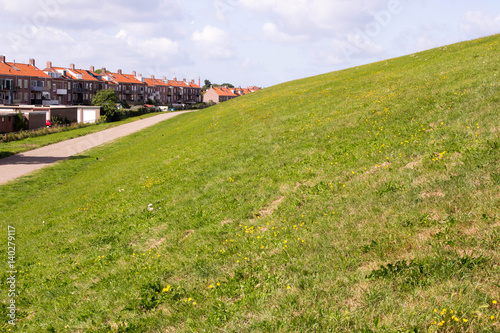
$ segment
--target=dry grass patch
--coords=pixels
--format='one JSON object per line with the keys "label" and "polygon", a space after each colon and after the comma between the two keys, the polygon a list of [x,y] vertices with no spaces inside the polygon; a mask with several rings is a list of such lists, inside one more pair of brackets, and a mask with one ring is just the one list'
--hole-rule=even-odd
{"label": "dry grass patch", "polygon": [[441,198],[445,197],[445,194],[443,192],[439,191],[434,191],[436,192],[428,193],[424,192],[420,194],[420,197],[423,199],[431,198],[433,197],[437,197]]}
{"label": "dry grass patch", "polygon": [[195,231],[193,230],[187,230],[185,233],[184,237],[179,240],[178,242],[179,244],[183,242],[191,236]]}

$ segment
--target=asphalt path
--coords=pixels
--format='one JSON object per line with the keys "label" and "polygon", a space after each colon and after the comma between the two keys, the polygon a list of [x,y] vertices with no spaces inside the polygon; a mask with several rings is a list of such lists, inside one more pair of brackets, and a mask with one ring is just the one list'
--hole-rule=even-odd
{"label": "asphalt path", "polygon": [[79,154],[89,149],[142,130],[158,123],[174,117],[180,114],[193,111],[180,111],[171,113],[162,113],[162,114],[104,130],[99,132],[61,142],[19,154],[0,159],[0,185],[8,182],[37,170],[74,155]]}

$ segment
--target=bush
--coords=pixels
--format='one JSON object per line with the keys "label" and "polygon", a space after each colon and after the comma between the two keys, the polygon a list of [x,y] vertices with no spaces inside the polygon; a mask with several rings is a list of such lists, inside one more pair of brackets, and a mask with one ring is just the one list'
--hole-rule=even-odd
{"label": "bush", "polygon": [[68,126],[61,127],[55,126],[51,128],[46,128],[46,127],[30,131],[26,130],[23,130],[19,132],[13,133],[8,133],[0,136],[0,142],[8,142],[20,140],[30,137],[36,137],[48,134],[62,132],[84,127],[95,125],[90,123],[88,124],[79,124],[75,123]]}
{"label": "bush", "polygon": [[106,116],[107,121],[111,122],[116,121],[121,119],[118,113],[118,109],[116,105],[118,101],[118,97],[114,89],[109,89],[105,90],[99,90],[95,95],[91,103],[96,106],[101,106],[101,116]]}
{"label": "bush", "polygon": [[51,120],[54,125],[64,125],[71,124],[71,122],[66,117],[64,118],[57,116],[53,116],[52,115]]}
{"label": "bush", "polygon": [[15,119],[14,120],[14,127],[16,131],[20,131],[27,130],[29,127],[27,119],[24,116],[21,112],[18,112]]}

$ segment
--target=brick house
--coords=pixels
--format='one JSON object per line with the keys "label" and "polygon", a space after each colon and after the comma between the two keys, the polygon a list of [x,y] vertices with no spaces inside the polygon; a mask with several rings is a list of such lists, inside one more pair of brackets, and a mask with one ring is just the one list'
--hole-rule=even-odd
{"label": "brick house", "polygon": [[14,96],[14,89],[16,81],[17,83],[16,76],[14,70],[10,66],[5,63],[5,57],[0,55],[0,104],[13,104]]}
{"label": "brick house", "polygon": [[50,95],[48,100],[43,101],[43,105],[69,105],[73,102],[71,90],[72,86],[72,78],[68,74],[66,69],[58,67],[53,67],[52,62],[48,61],[46,67],[43,71],[52,78],[48,83]]}
{"label": "brick house", "polygon": [[135,105],[140,104],[144,104],[145,100],[146,92],[148,85],[144,81],[143,75],[137,75],[135,71],[132,72],[132,74],[123,74],[122,70],[118,69],[117,73],[107,72],[103,79],[108,79],[108,80],[117,84],[118,89],[117,92],[119,100],[128,104]]}
{"label": "brick house", "polygon": [[97,83],[98,90],[104,90],[111,89],[115,90],[115,91],[118,97],[121,90],[121,84],[120,84],[116,81],[115,80],[111,73],[104,68],[104,67],[97,73],[94,68],[94,66],[90,66],[90,72],[95,74],[94,75],[99,81],[98,85]]}
{"label": "brick house", "polygon": [[0,56],[0,81],[2,84],[2,88],[0,98],[4,100],[2,104],[42,104],[42,100],[46,98],[49,94],[49,88],[46,82],[50,81],[50,77],[42,71],[35,67],[35,59],[30,59],[28,64],[6,62],[4,56]]}
{"label": "brick house", "polygon": [[70,64],[70,68],[66,68],[66,72],[70,77],[72,82],[71,86],[72,102],[75,105],[90,105],[93,97],[98,90],[98,85],[100,84],[100,80],[96,78],[96,74],[88,70],[80,69],[76,69],[74,64]]}
{"label": "brick house", "polygon": [[167,77],[164,77],[164,80],[157,79],[152,74],[151,78],[145,78],[145,82],[147,85],[147,92],[146,99],[149,99],[161,105],[165,105],[169,103],[168,100],[169,95],[168,95],[170,87],[165,81]]}
{"label": "brick house", "polygon": [[200,86],[196,84],[194,80],[192,80],[189,84],[188,92],[186,98],[188,104],[192,104],[201,103],[202,101],[202,89]]}
{"label": "brick house", "polygon": [[207,90],[203,97],[203,102],[208,103],[212,102],[217,104],[237,97],[240,95],[235,94],[230,88],[224,87],[212,87],[208,90]]}
{"label": "brick house", "polygon": [[185,78],[179,82],[175,76],[172,80],[165,80],[168,84],[170,88],[169,102],[167,103],[174,104],[193,104],[201,102],[201,87],[195,84],[193,79],[189,84]]}
{"label": "brick house", "polygon": [[144,104],[146,100],[150,99],[161,104],[193,104],[201,102],[202,98],[200,86],[195,84],[194,80],[187,83],[186,79],[179,81],[175,78],[169,81],[165,76],[161,81],[153,76],[149,79],[143,78],[141,74],[123,74],[120,69],[115,73],[111,73],[104,68],[96,72],[92,65],[89,70],[77,69],[73,63],[68,67],[55,67],[49,60],[43,71],[36,68],[34,59],[29,59],[29,64],[9,63],[5,62],[5,56],[0,55],[0,104],[11,105],[15,104],[22,105],[32,104],[48,106],[53,105],[87,105],[91,104],[93,97],[97,91],[111,88],[115,90],[120,100],[132,105]]}

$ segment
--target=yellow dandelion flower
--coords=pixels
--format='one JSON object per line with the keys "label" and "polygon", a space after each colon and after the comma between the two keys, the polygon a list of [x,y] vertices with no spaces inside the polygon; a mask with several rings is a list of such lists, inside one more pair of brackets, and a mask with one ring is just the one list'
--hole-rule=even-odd
{"label": "yellow dandelion flower", "polygon": [[214,288],[213,287],[212,283],[211,286],[210,284],[208,288],[210,289]]}

